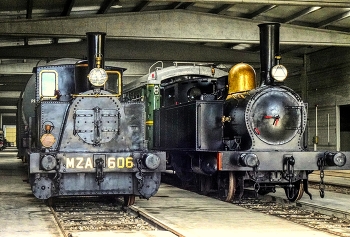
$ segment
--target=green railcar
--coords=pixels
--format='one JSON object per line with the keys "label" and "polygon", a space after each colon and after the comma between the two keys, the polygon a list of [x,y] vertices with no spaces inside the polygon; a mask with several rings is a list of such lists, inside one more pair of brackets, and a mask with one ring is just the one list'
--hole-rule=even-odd
{"label": "green railcar", "polygon": [[[178,93],[176,87],[173,95],[168,95],[162,94],[162,88],[167,85],[177,81],[184,81],[184,83],[191,83],[192,79],[200,77],[204,80],[210,79],[215,81],[217,77],[227,76],[227,72],[213,67],[213,65],[205,64],[182,62],[175,62],[173,66],[163,67],[163,63],[159,61],[151,66],[148,73],[140,78],[128,84],[124,85],[123,90],[123,96],[125,100],[134,101],[142,101],[145,103],[146,123],[146,138],[148,141],[148,148],[152,150],[154,146],[153,122],[154,116],[152,112],[165,104],[169,103],[169,99],[175,103],[177,103],[177,97]],[[160,62],[162,66],[151,69]]]}
{"label": "green railcar", "polygon": [[157,81],[153,81],[149,83],[147,83],[139,87],[126,92],[124,92],[124,98],[128,98],[128,100],[137,101],[142,101],[145,103],[146,123],[146,140],[148,140],[147,144],[149,149],[153,149],[153,110],[154,110],[160,107],[160,85]]}

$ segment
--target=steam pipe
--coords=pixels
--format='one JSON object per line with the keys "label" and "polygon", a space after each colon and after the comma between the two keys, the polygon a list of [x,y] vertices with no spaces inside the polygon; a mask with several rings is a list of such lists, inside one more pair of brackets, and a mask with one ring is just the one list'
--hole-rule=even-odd
{"label": "steam pipe", "polygon": [[279,41],[280,35],[279,29],[281,24],[277,23],[267,23],[265,24],[259,24],[260,34],[260,50],[261,72],[261,80],[260,85],[272,85],[274,80],[270,74],[272,67],[277,64],[276,56],[280,55]]}

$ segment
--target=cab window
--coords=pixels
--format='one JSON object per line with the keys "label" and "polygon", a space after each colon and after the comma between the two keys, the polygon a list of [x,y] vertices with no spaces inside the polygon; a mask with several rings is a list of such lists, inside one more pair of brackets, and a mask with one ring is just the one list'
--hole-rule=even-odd
{"label": "cab window", "polygon": [[57,87],[57,72],[55,71],[42,71],[40,74],[40,94],[42,98],[54,98],[56,93]]}

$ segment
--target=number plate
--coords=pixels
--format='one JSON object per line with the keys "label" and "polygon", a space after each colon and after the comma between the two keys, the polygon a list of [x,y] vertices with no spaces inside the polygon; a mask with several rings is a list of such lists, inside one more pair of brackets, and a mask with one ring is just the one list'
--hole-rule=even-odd
{"label": "number plate", "polygon": [[92,157],[64,157],[63,160],[63,166],[64,164],[66,169],[94,169],[96,166],[95,160],[102,158],[104,161],[104,168],[109,169],[133,169],[134,167],[134,161],[133,157],[107,157],[104,155],[95,155]]}

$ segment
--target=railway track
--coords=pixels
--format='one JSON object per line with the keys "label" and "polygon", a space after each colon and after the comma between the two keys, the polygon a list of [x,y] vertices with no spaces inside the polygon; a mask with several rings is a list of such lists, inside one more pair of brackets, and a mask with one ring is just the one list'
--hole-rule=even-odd
{"label": "railway track", "polygon": [[[82,198],[66,199],[62,198],[55,201],[51,208],[57,222],[62,232],[65,237],[73,237],[79,233],[84,232],[104,231],[127,232],[150,231],[161,231],[166,230],[180,237],[181,235],[163,223],[153,218],[146,213],[142,213],[139,209],[132,207],[126,208],[122,206],[122,200],[116,201],[115,199],[97,198]],[[237,198],[231,203],[248,209],[270,215],[276,216],[292,222],[339,236],[350,236],[350,213],[326,207],[322,207],[315,202],[315,205],[301,201],[294,203],[290,202],[284,198],[284,194],[278,195],[278,191],[276,194],[262,196],[258,199],[255,198],[255,192],[249,189],[245,194],[244,199],[239,202]],[[326,183],[326,191],[339,192],[345,194],[350,194],[350,187],[335,187]],[[318,189],[318,183],[309,185],[313,188]]]}
{"label": "railway track", "polygon": [[[233,203],[248,209],[279,217],[295,223],[299,224],[338,236],[350,236],[350,213],[348,212],[325,206],[319,205],[316,201],[313,203],[305,201],[302,199],[296,202],[291,202],[286,199],[283,191],[278,192],[275,194],[270,194],[263,196],[259,196],[259,198],[254,198],[255,193],[253,190],[249,190],[245,199],[240,202],[238,199],[234,200]],[[350,193],[350,186],[342,184],[337,185],[335,184],[325,184],[326,196],[328,191],[329,192],[339,193],[349,195]],[[310,181],[309,184],[309,189],[314,189],[315,194],[319,188],[319,183]],[[331,201],[336,202],[336,199]]]}
{"label": "railway track", "polygon": [[145,231],[162,231],[163,227],[159,226],[152,218],[133,211],[132,209],[123,207],[121,200],[110,199],[94,197],[85,197],[81,198],[61,198],[56,200],[50,205],[50,209],[64,237],[73,237],[83,232],[95,232],[97,231],[102,234],[105,231],[109,233],[112,232],[121,232],[125,233]]}
{"label": "railway track", "polygon": [[270,195],[266,195],[260,199],[253,199],[249,198],[242,201],[243,202],[234,201],[234,204],[256,211],[286,219],[289,221],[332,234],[338,236],[350,236],[350,222],[349,215],[350,213],[335,209],[301,201],[294,203],[292,203],[283,198]]}
{"label": "railway track", "polygon": [[[298,224],[302,225],[338,236],[350,236],[350,213],[332,208],[319,205],[315,202],[312,204],[300,200],[294,203],[287,200],[283,190],[279,190],[275,194],[260,196],[257,199],[254,190],[248,190],[245,191],[244,197],[240,202],[237,195],[232,203],[251,210],[264,213],[264,214],[276,216]],[[350,186],[342,184],[341,185],[325,184],[326,197],[328,192],[334,192],[349,195],[350,193]],[[319,188],[319,182],[315,182],[309,181],[309,189],[317,189],[313,192],[317,193]],[[206,195],[213,198],[220,199],[216,194],[210,193]],[[175,177],[175,182],[180,188],[178,180]],[[188,190],[192,191],[196,189],[189,187]],[[329,173],[326,175],[333,175],[333,173]],[[338,175],[343,175],[338,173],[334,173]]]}

